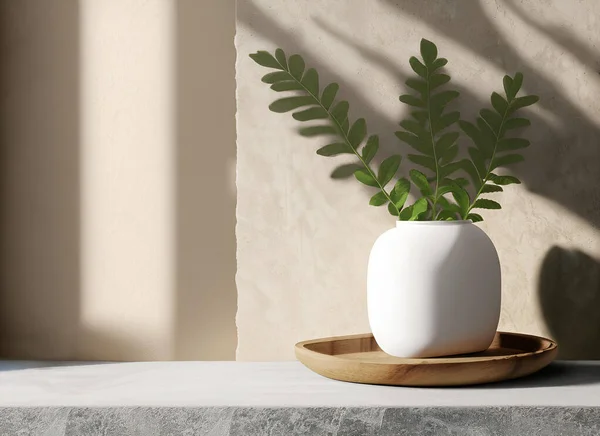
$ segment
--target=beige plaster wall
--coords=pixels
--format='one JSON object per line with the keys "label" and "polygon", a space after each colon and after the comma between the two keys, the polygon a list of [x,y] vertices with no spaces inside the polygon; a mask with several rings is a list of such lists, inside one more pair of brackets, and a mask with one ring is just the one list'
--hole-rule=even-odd
{"label": "beige plaster wall", "polygon": [[0,2],[0,151],[0,357],[24,358],[130,360],[234,359],[236,343],[235,241],[234,2],[219,0],[21,0]]}
{"label": "beige plaster wall", "polygon": [[527,134],[534,144],[526,153],[526,162],[513,170],[525,183],[498,196],[504,211],[486,211],[483,226],[496,245],[501,259],[504,284],[501,329],[552,335],[560,341],[562,358],[600,358],[600,116],[600,60],[599,3],[593,0],[579,1],[550,0],[535,2],[508,0],[450,1],[445,0],[297,1],[246,0],[238,2],[236,43],[237,53],[238,208],[237,212],[238,360],[292,359],[294,342],[304,339],[368,331],[365,291],[366,260],[374,239],[394,223],[384,210],[367,206],[371,192],[353,180],[332,180],[328,175],[343,160],[318,157],[314,152],[319,144],[296,136],[292,116],[270,113],[266,107],[276,96],[259,78],[266,72],[247,57],[252,51],[282,47],[289,53],[298,52],[321,73],[322,80],[340,82],[343,98],[350,101],[352,117],[366,116],[371,131],[380,133],[386,152],[398,151],[399,144],[392,134],[405,111],[397,100],[408,73],[407,59],[416,52],[421,36],[436,41],[442,55],[448,58],[454,85],[462,92],[461,111],[468,117],[487,104],[490,92],[500,88],[503,74],[518,71],[525,73],[525,90],[540,95],[541,103],[529,113],[534,124]]}

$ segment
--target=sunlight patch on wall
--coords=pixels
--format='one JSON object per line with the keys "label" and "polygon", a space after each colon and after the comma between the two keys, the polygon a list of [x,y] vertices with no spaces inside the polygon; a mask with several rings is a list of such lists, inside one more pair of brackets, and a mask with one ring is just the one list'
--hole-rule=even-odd
{"label": "sunlight patch on wall", "polygon": [[172,356],[172,344],[174,284],[174,94],[173,89],[174,61],[174,2],[162,0],[143,1],[133,0],[83,0],[81,4],[81,50],[80,54],[81,90],[81,237],[82,269],[80,350],[83,357],[121,360],[168,359]]}

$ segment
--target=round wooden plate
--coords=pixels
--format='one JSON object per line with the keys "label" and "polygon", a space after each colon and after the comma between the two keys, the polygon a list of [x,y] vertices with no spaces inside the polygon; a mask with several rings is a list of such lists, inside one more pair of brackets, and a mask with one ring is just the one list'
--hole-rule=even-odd
{"label": "round wooden plate", "polygon": [[295,348],[296,356],[305,366],[323,376],[337,380],[360,383],[405,386],[456,386],[489,383],[512,379],[532,374],[546,366],[557,356],[557,344],[552,340],[535,336],[515,333],[497,332],[494,341],[488,350],[478,353],[437,358],[399,358],[388,355],[381,350],[371,334],[353,335],[311,340],[298,343]]}

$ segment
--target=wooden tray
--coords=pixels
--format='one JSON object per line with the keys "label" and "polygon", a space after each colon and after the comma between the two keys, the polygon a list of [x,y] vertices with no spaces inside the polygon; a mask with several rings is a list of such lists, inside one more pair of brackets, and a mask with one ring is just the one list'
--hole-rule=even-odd
{"label": "wooden tray", "polygon": [[296,356],[305,366],[323,376],[337,380],[360,383],[406,386],[452,386],[481,384],[517,378],[531,374],[545,367],[557,356],[557,344],[550,339],[517,333],[498,332],[489,350],[479,353],[438,358],[399,358],[388,355],[381,350],[371,334],[366,334],[318,339],[298,343],[295,348]]}

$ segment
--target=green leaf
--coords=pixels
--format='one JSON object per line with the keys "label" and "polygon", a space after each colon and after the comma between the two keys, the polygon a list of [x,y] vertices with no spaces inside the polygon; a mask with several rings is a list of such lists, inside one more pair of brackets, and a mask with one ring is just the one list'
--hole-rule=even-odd
{"label": "green leaf", "polygon": [[340,127],[343,133],[346,134],[347,134],[350,126],[349,125],[349,119],[347,118],[342,122],[340,123]]}
{"label": "green leaf", "polygon": [[337,135],[338,133],[337,129],[329,125],[318,125],[316,126],[311,126],[302,128],[298,131],[301,136],[312,137],[322,135]]}
{"label": "green leaf", "polygon": [[340,101],[335,105],[331,111],[331,115],[333,116],[335,120],[341,123],[347,120],[348,116],[349,107],[349,103],[346,101]]}
{"label": "green leaf", "polygon": [[452,162],[457,157],[459,150],[458,145],[455,144],[442,153],[441,152],[438,156],[439,158],[439,162],[443,165],[445,165]]}
{"label": "green leaf", "polygon": [[410,191],[410,182],[405,178],[400,178],[396,183],[394,187],[390,193],[390,197],[398,210],[401,210],[405,203],[407,198]]}
{"label": "green leaf", "polygon": [[411,111],[411,116],[421,124],[424,125],[428,122],[429,118],[428,113],[429,112],[422,110]]}
{"label": "green leaf", "polygon": [[508,107],[508,103],[501,95],[496,92],[493,92],[491,96],[491,101],[492,105],[497,112],[502,116],[504,116],[506,111]]}
{"label": "green leaf", "polygon": [[467,219],[471,220],[474,223],[483,221],[483,219],[481,215],[474,213],[469,213],[467,217]]}
{"label": "green leaf", "polygon": [[399,215],[399,220],[403,221],[407,221],[411,218],[413,209],[413,206],[411,205],[401,210],[400,214]]}
{"label": "green leaf", "polygon": [[273,68],[283,70],[282,66],[278,62],[269,52],[265,51],[259,51],[249,55],[256,63],[264,67]]}
{"label": "green leaf", "polygon": [[423,78],[427,78],[427,68],[414,56],[409,59],[409,63],[414,72],[418,75]]}
{"label": "green leaf", "polygon": [[326,109],[330,108],[334,100],[339,89],[339,85],[336,83],[332,83],[327,85],[323,91],[321,99],[322,104]]}
{"label": "green leaf", "polygon": [[452,162],[450,163],[439,167],[439,177],[443,179],[443,178],[447,177],[457,171],[463,168],[461,162]]}
{"label": "green leaf", "polygon": [[483,175],[487,173],[487,170],[484,159],[481,153],[478,149],[473,147],[469,147],[468,152],[472,162],[477,170],[478,174]]}
{"label": "green leaf", "polygon": [[492,173],[489,175],[489,179],[494,183],[498,185],[520,184],[521,182],[519,179],[513,176],[500,176]]}
{"label": "green leaf", "polygon": [[418,219],[421,214],[427,211],[428,207],[428,203],[426,199],[427,198],[420,198],[410,207],[412,208],[411,215],[408,221],[414,221]]}
{"label": "green leaf", "polygon": [[423,59],[426,65],[430,65],[434,62],[437,57],[438,51],[436,45],[430,41],[425,39],[421,39],[420,46],[420,52]]}
{"label": "green leaf", "polygon": [[449,75],[443,74],[433,74],[430,78],[430,89],[432,90],[449,82],[450,80],[451,79]]}
{"label": "green leaf", "polygon": [[430,99],[430,105],[433,107],[442,107],[446,105],[453,100],[457,98],[461,94],[457,91],[451,90],[447,90],[434,95]]}
{"label": "green leaf", "polygon": [[278,113],[284,113],[303,106],[312,105],[316,105],[314,98],[309,96],[291,96],[293,97],[288,97],[277,100],[270,105],[269,108],[272,111]]}
{"label": "green leaf", "polygon": [[413,133],[415,135],[419,136],[426,133],[426,132],[423,126],[418,122],[414,120],[407,119],[400,121],[399,125],[409,132]]}
{"label": "green leaf", "polygon": [[[437,201],[437,204],[442,207],[443,210],[446,210],[451,212],[455,214],[459,214],[460,213],[460,209],[458,205],[454,203],[450,203],[445,197],[439,197]],[[457,187],[453,186],[453,190]]]}
{"label": "green leaf", "polygon": [[[455,182],[453,183],[461,187],[464,187],[468,185],[469,183],[469,182],[466,178],[459,177],[451,180]],[[447,178],[446,180],[448,180]]]}
{"label": "green leaf", "polygon": [[312,95],[318,97],[319,93],[319,79],[317,71],[313,68],[309,68],[303,76],[301,82]]}
{"label": "green leaf", "polygon": [[490,148],[490,144],[487,144],[479,128],[472,123],[467,121],[459,120],[459,126],[463,132],[467,135],[480,150]]}
{"label": "green leaf", "polygon": [[504,124],[504,130],[516,129],[519,128],[526,127],[531,125],[531,123],[528,119],[524,118],[512,118],[507,120],[506,120]]}
{"label": "green leaf", "polygon": [[325,119],[329,116],[326,110],[320,107],[314,107],[298,112],[292,114],[293,118],[299,121],[306,121],[320,119]]}
{"label": "green leaf", "polygon": [[527,96],[516,98],[512,101],[508,111],[507,116],[522,108],[533,105],[539,101],[539,96],[534,95]]}
{"label": "green leaf", "polygon": [[470,177],[473,183],[475,190],[479,190],[482,184],[482,179],[475,166],[472,161],[463,158],[460,162],[462,168]]}
{"label": "green leaf", "polygon": [[501,205],[498,203],[492,200],[486,199],[479,199],[474,202],[473,208],[486,209],[501,209]]}
{"label": "green leaf", "polygon": [[369,204],[373,206],[381,206],[387,203],[388,203],[388,199],[385,193],[381,191],[371,197]]}
{"label": "green leaf", "polygon": [[422,93],[426,92],[427,88],[427,83],[423,80],[414,78],[410,78],[405,81],[406,85],[415,90],[418,92]]}
{"label": "green leaf", "polygon": [[416,107],[424,107],[427,105],[422,100],[414,96],[409,94],[404,94],[406,95],[401,95],[399,98],[400,101],[408,105]]}
{"label": "green leaf", "polygon": [[378,150],[379,146],[379,139],[377,135],[371,135],[368,139],[362,151],[362,158],[365,163],[370,163],[373,158],[376,154]]}
{"label": "green leaf", "polygon": [[277,48],[275,51],[275,58],[284,69],[288,69],[287,60],[285,53],[281,48]]}
{"label": "green leaf", "polygon": [[288,63],[290,73],[298,80],[301,80],[305,67],[305,63],[302,57],[297,54],[293,54],[295,55],[290,56],[289,61],[289,65]]}
{"label": "green leaf", "polygon": [[278,82],[271,85],[271,89],[277,92],[289,91],[296,90],[304,91],[304,87],[301,84],[294,80],[295,81],[288,81]]}
{"label": "green leaf", "polygon": [[446,178],[440,182],[437,193],[438,197],[440,197],[456,189],[463,189],[468,183],[467,179],[461,178],[452,179]]}
{"label": "green leaf", "polygon": [[351,145],[356,148],[360,145],[366,136],[367,130],[365,118],[361,118],[354,122],[349,131],[348,135],[348,139]]}
{"label": "green leaf", "polygon": [[526,139],[520,138],[507,138],[501,139],[498,143],[497,148],[497,152],[502,152],[507,151],[516,150],[528,147],[530,145],[530,141]]}
{"label": "green leaf", "polygon": [[433,71],[443,67],[448,63],[447,59],[443,58],[437,58],[433,63],[431,69]]}
{"label": "green leaf", "polygon": [[366,185],[373,187],[379,187],[378,183],[369,172],[365,169],[358,169],[354,174],[357,180]]}
{"label": "green leaf", "polygon": [[454,199],[459,207],[461,219],[464,215],[465,217],[469,209],[470,204],[470,200],[468,192],[463,188],[462,188],[455,184],[455,188],[451,192]]}
{"label": "green leaf", "polygon": [[510,155],[498,156],[494,157],[490,165],[490,172],[500,166],[505,166],[521,162],[525,159],[521,154],[508,154]]}
{"label": "green leaf", "polygon": [[412,147],[416,150],[424,154],[429,156],[433,156],[433,151],[431,145],[422,143],[420,139],[416,136],[408,132],[398,131],[394,133],[400,140],[406,143]]}
{"label": "green leaf", "polygon": [[378,179],[380,183],[383,187],[391,180],[396,173],[398,169],[401,159],[401,155],[394,155],[385,159],[381,164],[378,173]]}
{"label": "green leaf", "polygon": [[345,179],[351,176],[358,170],[364,168],[362,164],[351,163],[349,164],[345,164],[341,165],[334,169],[330,175],[331,179]]}
{"label": "green leaf", "polygon": [[409,153],[408,158],[411,162],[429,169],[434,172],[436,171],[436,164],[434,159],[430,157],[418,155],[410,154]]}
{"label": "green leaf", "polygon": [[482,117],[478,117],[476,121],[478,126],[481,133],[482,142],[485,148],[481,149],[485,156],[493,154],[493,148],[497,140],[497,136],[492,129]]}
{"label": "green leaf", "polygon": [[270,84],[288,80],[292,80],[291,76],[288,72],[284,71],[275,71],[277,72],[272,72],[267,74],[262,77],[262,82]]}
{"label": "green leaf", "polygon": [[514,79],[508,76],[504,76],[503,83],[505,92],[509,101],[514,99],[521,87],[523,79],[522,73],[516,73]]}
{"label": "green leaf", "polygon": [[460,135],[458,132],[449,132],[444,134],[437,140],[436,145],[436,152],[442,154],[448,149],[456,142]]}
{"label": "green leaf", "polygon": [[481,118],[485,121],[495,134],[498,134],[502,123],[502,117],[495,112],[489,109],[481,109],[480,114]]}
{"label": "green leaf", "polygon": [[503,188],[499,186],[490,184],[485,184],[482,188],[481,192],[482,194],[487,193],[503,192]]}
{"label": "green leaf", "polygon": [[513,80],[510,76],[506,75],[503,78],[503,86],[506,96],[509,101],[513,99],[516,95],[512,94],[513,88]]}
{"label": "green leaf", "polygon": [[433,193],[430,185],[428,181],[426,176],[418,170],[413,169],[409,171],[410,178],[415,185],[420,191],[423,196],[429,196]]}
{"label": "green leaf", "polygon": [[433,129],[434,135],[441,131],[447,128],[457,122],[460,118],[460,114],[458,111],[454,111],[448,113],[441,116],[436,120],[433,121]]}
{"label": "green leaf", "polygon": [[455,212],[448,210],[441,210],[438,214],[436,220],[441,221],[452,221],[456,220],[456,212]]}
{"label": "green leaf", "polygon": [[394,204],[390,202],[389,204],[388,202],[388,210],[390,214],[394,216],[399,216],[398,211]]}
{"label": "green leaf", "polygon": [[350,154],[354,154],[353,150],[345,143],[333,143],[322,147],[317,150],[317,154],[323,156],[333,156],[346,153]]}

